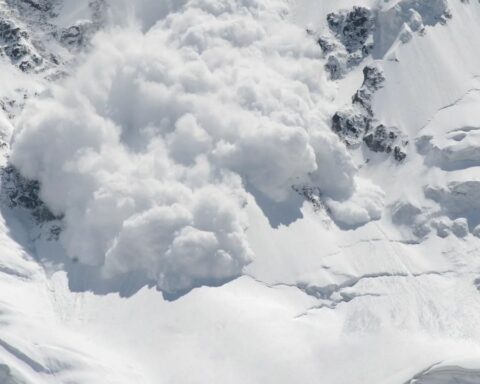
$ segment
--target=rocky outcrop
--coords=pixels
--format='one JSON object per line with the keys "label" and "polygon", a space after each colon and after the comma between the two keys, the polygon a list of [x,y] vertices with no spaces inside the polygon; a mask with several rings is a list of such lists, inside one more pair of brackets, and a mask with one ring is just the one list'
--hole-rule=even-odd
{"label": "rocky outcrop", "polygon": [[[1,59],[6,60],[24,72],[38,73],[48,80],[62,75],[63,67],[71,58],[67,50],[76,50],[85,48],[93,35],[100,27],[106,12],[106,0],[92,0],[88,2],[91,16],[91,20],[82,20],[67,28],[58,27],[55,23],[55,19],[59,16],[57,12],[61,10],[62,2],[54,0],[5,0],[0,6],[0,53]],[[13,166],[8,165],[0,169],[1,187],[0,198],[10,209],[23,211],[32,218],[41,230],[41,236],[46,235],[48,240],[60,237],[62,217],[53,214],[41,199],[39,195],[40,185],[38,181],[25,179]],[[0,110],[8,119],[13,120],[23,108],[26,100],[35,93],[19,88],[11,95],[0,99]],[[2,132],[0,134],[0,150],[8,151],[8,143],[11,132]],[[2,158],[6,153],[1,153]]]}
{"label": "rocky outcrop", "polygon": [[384,152],[388,154],[393,153],[394,159],[400,162],[406,158],[406,153],[402,150],[402,146],[406,146],[408,142],[401,139],[401,133],[395,127],[387,127],[381,124],[380,124],[364,136],[363,140],[366,146],[373,152]]}
{"label": "rocky outcrop", "polygon": [[324,204],[322,200],[322,194],[320,188],[314,186],[304,185],[292,185],[292,189],[296,192],[312,205],[314,212],[324,211],[328,213],[328,210]]}
{"label": "rocky outcrop", "polygon": [[0,54],[9,58],[11,62],[25,72],[32,70],[39,67],[43,64],[43,59],[37,51],[30,40],[29,33],[13,20],[9,19],[3,15],[0,14],[0,39],[1,45],[0,50]]}
{"label": "rocky outcrop", "polygon": [[337,112],[336,112],[332,118],[332,130],[344,141],[347,146],[355,146],[360,143],[365,133],[370,130],[371,123],[371,119],[363,113],[353,108],[349,108],[349,109]]}
{"label": "rocky outcrop", "polygon": [[384,85],[385,79],[380,69],[374,66],[366,66],[363,70],[364,81],[361,87],[355,94],[352,99],[352,104],[359,106],[365,110],[369,116],[373,116],[373,112],[371,106],[374,93],[379,90]]}
{"label": "rocky outcrop", "polygon": [[372,101],[374,93],[382,87],[385,79],[381,71],[376,66],[366,66],[363,71],[364,79],[362,86],[357,91],[352,98],[352,104],[343,110],[336,112],[332,118],[331,128],[349,147],[355,147],[359,145],[363,142],[371,151],[392,154],[396,161],[402,161],[407,157],[404,148],[408,145],[408,141],[400,131],[400,130],[394,127],[388,127],[382,124],[376,125],[372,108]]}
{"label": "rocky outcrop", "polygon": [[14,208],[22,208],[29,211],[35,219],[38,224],[45,222],[61,219],[61,217],[56,217],[39,197],[40,185],[38,181],[29,180],[25,178],[12,166],[7,166],[1,170],[2,196],[6,200],[9,207]]}
{"label": "rocky outcrop", "polygon": [[370,9],[355,6],[351,11],[341,11],[337,13],[328,13],[327,20],[329,28],[345,48],[348,53],[354,53],[360,51],[369,51],[372,44],[368,42],[374,27],[374,14]]}
{"label": "rocky outcrop", "polygon": [[338,79],[343,77],[350,69],[359,65],[363,59],[369,55],[373,47],[372,33],[374,28],[375,18],[373,11],[367,8],[361,7],[355,7],[351,10],[343,10],[336,13],[330,13],[327,17],[329,32],[325,35],[318,37],[317,41],[325,55],[329,55],[327,61],[326,68],[332,79]]}
{"label": "rocky outcrop", "polygon": [[94,34],[102,25],[107,11],[107,4],[105,0],[92,0],[85,6],[89,8],[91,18],[78,21],[67,27],[59,27],[54,23],[61,10],[61,3],[53,0],[7,0],[4,4],[0,4],[0,55],[8,58],[11,62],[24,72],[41,72],[58,67],[67,60],[65,48],[71,51],[77,51],[86,47]]}
{"label": "rocky outcrop", "polygon": [[38,181],[25,179],[13,166],[9,165],[0,170],[1,183],[0,196],[3,203],[11,209],[25,212],[27,216],[31,216],[37,227],[37,236],[50,240],[58,240],[63,228],[62,217],[53,214],[39,196],[40,186]]}
{"label": "rocky outcrop", "polygon": [[33,10],[40,12],[42,14],[48,12],[52,12],[56,2],[53,0],[5,0],[10,7],[14,7],[18,9],[22,12],[29,12]]}
{"label": "rocky outcrop", "polygon": [[351,9],[338,11],[327,15],[327,21],[328,29],[319,33],[316,38],[319,45],[326,58],[325,67],[333,80],[341,79],[350,71],[360,65],[364,59],[370,55],[377,59],[382,59],[389,50],[397,41],[404,44],[410,41],[415,33],[422,35],[426,32],[426,27],[446,23],[448,19],[452,17],[446,0],[401,0],[394,6],[384,11],[355,6]]}
{"label": "rocky outcrop", "polygon": [[373,114],[371,105],[373,95],[382,85],[384,81],[384,77],[378,68],[371,66],[366,66],[363,71],[364,79],[362,86],[355,94],[352,98],[352,104],[343,110],[335,113],[332,119],[332,130],[349,146],[355,146],[360,144],[366,132],[370,131],[373,121]]}

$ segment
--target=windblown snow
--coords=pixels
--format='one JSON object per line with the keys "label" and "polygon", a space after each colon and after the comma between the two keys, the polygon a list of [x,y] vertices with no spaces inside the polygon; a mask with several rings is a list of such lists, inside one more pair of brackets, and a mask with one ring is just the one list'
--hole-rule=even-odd
{"label": "windblown snow", "polygon": [[0,119],[2,162],[0,193],[0,384],[54,383],[276,383],[480,383],[480,53],[480,3],[473,0],[27,0],[0,0]]}

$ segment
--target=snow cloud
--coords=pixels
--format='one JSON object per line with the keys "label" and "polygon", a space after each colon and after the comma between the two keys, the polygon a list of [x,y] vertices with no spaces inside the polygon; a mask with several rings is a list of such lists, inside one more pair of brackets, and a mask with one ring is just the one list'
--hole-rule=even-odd
{"label": "snow cloud", "polygon": [[[289,0],[192,0],[183,2],[142,0],[130,2],[138,23],[113,27],[97,34],[92,50],[75,74],[26,107],[14,138],[11,161],[26,177],[40,181],[42,198],[55,214],[64,214],[65,228],[60,239],[67,253],[81,262],[101,268],[108,277],[135,271],[155,282],[160,290],[169,293],[186,291],[200,284],[217,284],[238,276],[253,257],[245,236],[248,220],[244,211],[247,194],[245,184],[251,185],[273,201],[281,202],[287,197],[293,182],[311,183],[320,186],[330,200],[333,211],[345,221],[367,221],[378,216],[378,192],[373,199],[358,191],[355,167],[346,149],[329,128],[328,86],[324,78],[319,50],[303,29],[288,21]],[[345,209],[339,201],[351,202]],[[112,7],[118,12],[121,2]]]}

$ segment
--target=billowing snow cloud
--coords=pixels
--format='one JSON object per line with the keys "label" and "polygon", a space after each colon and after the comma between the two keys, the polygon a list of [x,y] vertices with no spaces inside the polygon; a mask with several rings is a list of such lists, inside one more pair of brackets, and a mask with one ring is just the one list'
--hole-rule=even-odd
{"label": "billowing snow cloud", "polygon": [[247,194],[244,185],[251,185],[272,200],[280,202],[287,197],[293,183],[312,183],[320,187],[331,201],[348,201],[347,209],[340,202],[331,203],[333,211],[345,222],[363,222],[378,217],[378,193],[373,201],[357,191],[356,170],[346,149],[328,127],[328,91],[323,75],[320,51],[301,28],[288,22],[288,0],[190,0],[183,7],[173,2],[133,1],[141,25],[116,26],[96,36],[93,49],[75,75],[52,89],[49,94],[31,103],[24,112],[14,139],[12,161],[25,176],[41,181],[41,196],[55,214],[64,214],[65,229],[60,238],[68,254],[83,263],[100,266],[108,277],[133,271],[141,273],[165,292],[172,293],[188,290],[199,284],[216,284],[238,276],[253,257],[245,236],[248,224],[244,209]]}

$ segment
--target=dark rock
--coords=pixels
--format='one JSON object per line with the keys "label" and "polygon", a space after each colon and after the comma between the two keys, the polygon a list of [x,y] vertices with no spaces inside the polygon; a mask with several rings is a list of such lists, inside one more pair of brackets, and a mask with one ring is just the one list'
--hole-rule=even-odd
{"label": "dark rock", "polygon": [[341,79],[344,75],[346,71],[346,69],[345,64],[341,61],[340,61],[338,57],[334,55],[330,55],[332,56],[329,56],[326,64],[325,63],[325,68],[330,75],[331,80],[336,80]]}
{"label": "dark rock", "polygon": [[362,85],[360,89],[356,92],[352,98],[352,104],[359,106],[365,110],[370,116],[373,116],[372,105],[371,106],[373,95],[374,93],[383,86],[385,79],[382,73],[378,68],[370,66],[366,66],[363,71],[364,76],[364,80]]}
{"label": "dark rock", "polygon": [[5,0],[10,8],[18,10],[21,14],[35,12],[38,14],[48,14],[52,12],[56,2],[55,0]]}
{"label": "dark rock", "polygon": [[371,132],[365,135],[363,140],[369,149],[375,152],[383,152],[390,153],[393,149],[393,145],[397,138],[397,136],[394,132],[389,130],[383,125],[379,125]]}
{"label": "dark rock", "polygon": [[357,91],[352,98],[352,106],[342,111],[336,112],[332,118],[331,129],[349,146],[354,146],[359,144],[363,141],[368,148],[374,152],[379,152],[388,154],[393,153],[394,158],[398,161],[403,161],[407,155],[401,148],[407,145],[408,141],[403,140],[399,131],[395,128],[388,128],[381,124],[372,129],[374,118],[372,107],[372,101],[374,93],[382,87],[385,79],[380,69],[374,66],[366,66],[363,71],[364,79],[362,86]]}
{"label": "dark rock", "polygon": [[18,207],[30,211],[35,220],[38,224],[61,219],[53,214],[39,197],[40,187],[40,182],[33,180],[29,180],[25,178],[19,173],[17,169],[12,166],[7,166],[1,170],[2,183],[2,195],[6,200],[8,205],[12,208]]}
{"label": "dark rock", "polygon": [[44,12],[50,10],[52,7],[52,3],[50,2],[38,0],[23,0],[24,4],[28,5],[36,10]]}
{"label": "dark rock", "polygon": [[371,122],[369,118],[363,114],[352,111],[342,111],[335,113],[332,119],[332,129],[348,146],[359,144],[365,132],[369,130],[370,124]]}
{"label": "dark rock", "polygon": [[357,67],[363,60],[365,56],[364,57],[361,51],[358,51],[351,54],[346,57],[346,68],[349,69]]}
{"label": "dark rock", "polygon": [[365,57],[371,54],[372,50],[373,52],[374,44],[372,43],[370,43],[363,46],[362,47],[362,57]]}
{"label": "dark rock", "polygon": [[21,31],[20,28],[11,22],[7,20],[0,19],[0,38],[6,41],[17,40],[21,38],[25,38],[29,35],[24,31]]}
{"label": "dark rock", "polygon": [[350,10],[343,10],[336,13],[331,13],[327,15],[327,20],[330,32],[330,36],[323,36],[316,39],[324,54],[329,54],[328,61],[326,65],[326,69],[334,80],[341,78],[350,70],[356,67],[372,52],[373,48],[372,37],[375,24],[375,13],[367,8],[361,7],[354,7]]}
{"label": "dark rock", "polygon": [[[410,41],[414,33],[426,34],[425,26],[434,26],[438,24],[446,24],[448,20],[452,18],[452,14],[449,9],[447,0],[402,0],[395,5],[385,10],[373,11],[365,7],[355,6],[350,9],[338,11],[327,15],[328,31],[317,41],[325,54],[336,56],[337,62],[330,58],[326,68],[333,79],[341,78],[350,70],[357,67],[367,56],[372,55],[376,59],[382,59],[398,38],[405,43]],[[410,27],[409,31],[404,30],[405,25]]]}
{"label": "dark rock", "polygon": [[17,43],[10,47],[9,47],[7,53],[9,50],[9,56],[15,60],[17,60],[24,56],[28,54],[29,52],[28,48],[23,45]]}
{"label": "dark rock", "polygon": [[341,35],[342,31],[342,27],[345,21],[346,17],[346,11],[342,11],[338,13],[330,13],[327,15],[327,19],[328,25],[331,31],[335,33],[337,35]]}
{"label": "dark rock", "polygon": [[346,49],[348,53],[352,53],[358,50],[362,50],[365,44],[371,35],[374,27],[374,15],[372,11],[363,7],[355,7],[350,11],[342,11],[338,13],[330,13],[327,17],[327,21],[330,29],[340,40]]}
{"label": "dark rock", "polygon": [[322,200],[322,194],[319,188],[307,185],[292,185],[292,189],[305,199],[307,201],[311,203],[315,212],[324,211],[328,212],[328,211],[324,204]]}
{"label": "dark rock", "polygon": [[[374,92],[382,86],[384,78],[381,72],[378,68],[371,66],[366,66],[363,72],[364,76],[364,80],[361,87],[352,98],[352,108],[335,113],[332,119],[332,130],[348,145],[355,145],[360,143],[366,133],[370,131],[373,118],[373,113],[371,104]],[[367,140],[374,140],[370,136]]]}
{"label": "dark rock", "polygon": [[22,71],[27,72],[41,65],[43,61],[39,55],[32,50],[32,46],[28,41],[29,36],[27,32],[19,27],[16,23],[11,20],[5,19],[0,19],[0,39],[2,47],[0,48],[0,52],[9,58],[13,65],[17,65]]}
{"label": "dark rock", "polygon": [[335,48],[336,47],[334,43],[324,38],[321,37],[317,39],[317,42],[321,49],[324,54],[327,54],[333,51]]}
{"label": "dark rock", "polygon": [[364,81],[361,88],[368,88],[372,93],[376,91],[382,87],[385,80],[385,78],[382,73],[377,67],[371,66],[367,66],[363,69]]}
{"label": "dark rock", "polygon": [[395,160],[396,160],[400,162],[404,160],[407,156],[405,152],[403,152],[401,148],[398,146],[397,145],[394,149],[394,156]]}
{"label": "dark rock", "polygon": [[363,108],[370,114],[372,114],[371,104],[372,100],[372,95],[370,91],[363,88],[358,89],[352,98],[352,104],[361,106]]}
{"label": "dark rock", "polygon": [[365,144],[370,150],[374,152],[387,153],[393,153],[394,159],[400,162],[406,158],[406,153],[402,150],[401,146],[405,143],[399,144],[399,138],[400,134],[398,129],[390,127],[391,128],[386,127],[383,125],[378,125],[373,131],[368,133],[364,136],[363,140]]}

